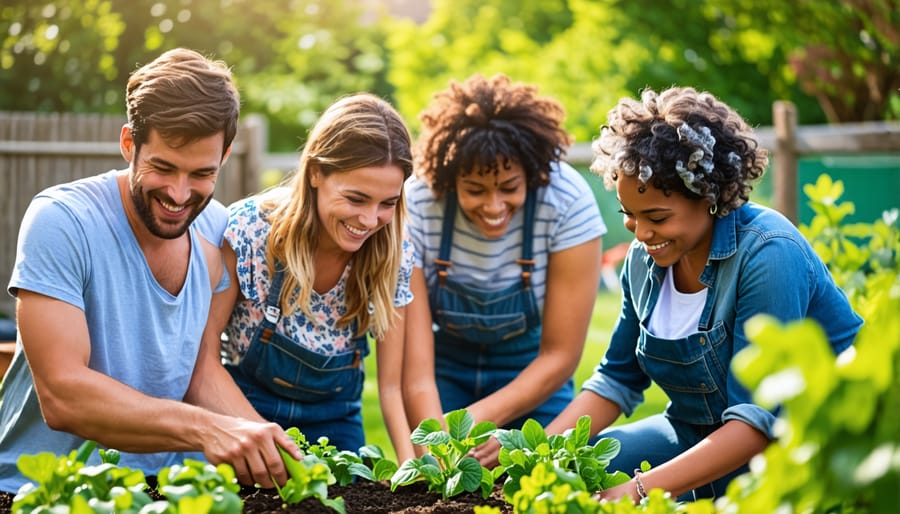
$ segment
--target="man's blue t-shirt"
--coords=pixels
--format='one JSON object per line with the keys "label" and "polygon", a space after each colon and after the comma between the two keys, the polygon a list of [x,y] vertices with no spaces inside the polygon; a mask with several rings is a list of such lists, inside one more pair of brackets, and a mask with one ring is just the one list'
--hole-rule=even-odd
{"label": "man's blue t-shirt", "polygon": [[[190,227],[191,257],[184,286],[176,296],[161,287],[151,271],[126,218],[114,170],[104,174],[53,187],[36,195],[26,212],[20,229],[16,261],[8,288],[12,295],[22,288],[69,303],[84,311],[91,340],[90,367],[150,396],[181,401],[190,383],[213,292],[206,260],[199,236],[220,247],[227,221],[227,211],[218,201],[212,201]],[[18,341],[17,350],[3,384],[0,408],[0,490],[15,492],[28,480],[19,474],[16,464],[19,455],[46,452],[63,455],[78,447],[84,440],[68,433],[51,430],[43,421],[30,370]],[[154,474],[161,468],[182,461],[185,454],[173,453],[138,454],[122,453],[120,465]],[[215,291],[226,288],[228,279],[226,272]]]}

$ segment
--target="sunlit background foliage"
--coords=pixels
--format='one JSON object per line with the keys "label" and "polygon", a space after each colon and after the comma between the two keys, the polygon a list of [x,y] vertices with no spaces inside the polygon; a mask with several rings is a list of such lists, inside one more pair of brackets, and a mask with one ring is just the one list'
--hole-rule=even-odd
{"label": "sunlit background foliage", "polygon": [[317,115],[339,95],[366,89],[393,101],[415,131],[418,113],[436,91],[473,73],[506,73],[515,80],[533,83],[565,104],[568,114],[567,127],[582,143],[595,136],[608,111],[620,96],[636,96],[642,88],[690,85],[713,92],[737,108],[753,125],[770,125],[773,100],[788,99],[797,105],[801,124],[900,118],[900,4],[897,0],[557,0],[236,0],[3,0],[0,17],[0,110],[122,112],[124,84],[130,71],[167,49],[183,45],[224,60],[233,68],[243,95],[244,111],[264,113],[270,121],[270,151],[289,151],[298,148]]}

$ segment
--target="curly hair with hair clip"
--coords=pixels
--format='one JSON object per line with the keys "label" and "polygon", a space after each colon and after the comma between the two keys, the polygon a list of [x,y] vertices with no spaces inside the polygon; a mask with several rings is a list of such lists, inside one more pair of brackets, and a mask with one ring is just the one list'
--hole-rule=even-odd
{"label": "curly hair with hair clip", "polygon": [[666,194],[677,192],[694,199],[706,199],[718,217],[722,217],[747,202],[754,183],[764,174],[768,161],[766,149],[760,148],[751,127],[730,107],[707,92],[701,92],[689,87],[676,87],[659,92],[644,90],[639,101],[625,97],[609,112],[607,124],[602,127],[600,135],[592,144],[594,158],[589,169],[604,178],[605,187],[611,190],[620,175],[635,176],[642,182],[661,190]]}
{"label": "curly hair with hair clip", "polygon": [[421,123],[421,134],[415,149],[417,173],[428,182],[436,197],[441,198],[445,192],[454,190],[457,176],[473,173],[498,173],[500,166],[512,162],[518,162],[525,171],[528,188],[546,186],[550,180],[551,163],[562,158],[572,139],[562,125],[566,113],[560,103],[550,98],[539,96],[536,87],[511,81],[506,75],[498,74],[489,79],[477,74],[460,83],[452,81],[447,89],[435,94],[432,102],[419,116]]}

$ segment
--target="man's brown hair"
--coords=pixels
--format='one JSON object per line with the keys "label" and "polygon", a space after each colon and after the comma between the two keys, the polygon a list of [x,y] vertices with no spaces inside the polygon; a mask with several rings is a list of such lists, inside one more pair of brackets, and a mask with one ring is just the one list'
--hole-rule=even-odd
{"label": "man's brown hair", "polygon": [[223,155],[235,137],[240,105],[240,99],[230,71],[223,62],[209,59],[193,50],[178,48],[164,53],[156,59],[133,72],[126,87],[126,101],[128,122],[135,145],[135,155],[139,152],[142,144],[147,141],[151,130],[155,129],[168,144],[179,146],[224,131]]}

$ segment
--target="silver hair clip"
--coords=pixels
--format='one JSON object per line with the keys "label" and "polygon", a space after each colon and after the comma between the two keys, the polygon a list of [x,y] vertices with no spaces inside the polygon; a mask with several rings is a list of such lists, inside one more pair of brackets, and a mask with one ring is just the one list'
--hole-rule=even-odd
{"label": "silver hair clip", "polygon": [[741,169],[742,163],[741,157],[737,153],[733,152],[729,152],[726,158],[728,162],[729,166],[738,171]]}
{"label": "silver hair clip", "polygon": [[686,166],[682,160],[676,161],[676,170],[687,188],[696,194],[701,195],[699,188],[693,183],[704,175],[712,173],[714,167],[713,160],[713,150],[716,142],[709,128],[701,125],[698,132],[684,122],[677,130],[679,140],[687,143],[695,148],[689,157]]}
{"label": "silver hair clip", "polygon": [[676,163],[675,168],[678,173],[684,184],[688,189],[696,194],[701,195],[700,189],[693,185],[694,181],[698,176],[685,167],[683,161],[679,160]]}

